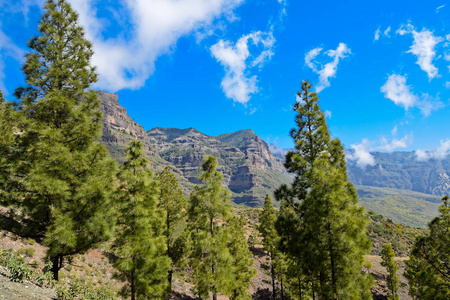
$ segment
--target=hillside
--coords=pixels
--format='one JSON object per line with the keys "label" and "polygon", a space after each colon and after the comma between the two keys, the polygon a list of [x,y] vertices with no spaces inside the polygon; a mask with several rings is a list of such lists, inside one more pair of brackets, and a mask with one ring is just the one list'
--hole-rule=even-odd
{"label": "hillside", "polygon": [[102,104],[101,108],[104,115],[104,124],[102,140],[106,145],[111,154],[118,162],[122,162],[126,146],[130,140],[137,139],[142,141],[147,155],[152,165],[156,170],[160,170],[165,166],[169,166],[177,175],[186,194],[198,183],[199,168],[205,156],[212,155],[217,157],[220,165],[219,170],[223,173],[225,185],[232,191],[232,200],[237,204],[242,204],[248,206],[258,206],[262,205],[265,195],[270,194],[282,183],[288,183],[290,178],[283,166],[282,159],[274,157],[270,151],[267,143],[260,138],[250,129],[220,135],[216,137],[206,135],[193,128],[182,129],[170,128],[155,128],[145,132],[144,128],[135,122],[119,104],[117,95],[99,91],[98,93]]}
{"label": "hillside", "polygon": [[375,160],[376,165],[363,168],[358,167],[354,161],[348,161],[348,170],[350,180],[356,185],[394,188],[398,189],[414,191],[427,194],[441,196],[450,193],[450,158],[440,160],[432,159],[428,161],[418,161],[414,152],[402,152],[401,151],[388,153],[375,152],[371,153]]}
{"label": "hillside", "polygon": [[[10,270],[2,265],[3,261],[0,258],[0,298],[5,300],[56,299],[64,293],[71,293],[84,299],[80,293],[98,293],[104,296],[90,299],[113,299],[112,295],[122,284],[113,278],[114,269],[111,264],[111,253],[106,245],[101,249],[94,249],[83,255],[77,255],[67,262],[61,272],[61,282],[55,286],[48,283],[41,283],[38,279],[26,280],[22,283],[14,281]],[[365,259],[371,262],[372,266],[368,271],[375,278],[375,285],[372,291],[374,299],[386,299],[386,269],[380,265],[380,252],[383,243],[391,243],[396,253],[396,260],[400,267],[399,273],[401,282],[400,291],[403,299],[411,299],[407,294],[408,289],[407,282],[403,276],[405,258],[416,235],[424,232],[424,230],[400,225],[382,216],[369,212],[370,222],[368,228],[368,235],[372,241],[373,246],[371,255],[365,255]],[[31,239],[18,236],[8,230],[0,229],[0,253],[8,253],[3,251],[12,251],[23,261],[16,267],[24,267],[23,271],[40,274],[40,270],[43,266],[41,262],[45,255],[46,247]],[[270,278],[267,263],[269,259],[262,250],[260,236],[256,241],[255,245],[250,247],[253,253],[254,267],[257,271],[256,276],[252,279],[249,291],[255,300],[262,300],[267,299],[267,293],[270,289]],[[188,270],[183,270],[176,274],[176,279],[174,287],[176,291],[170,299],[176,299],[191,300],[195,299],[190,291],[189,274]],[[236,208],[235,213],[244,216],[248,222],[246,228],[248,238],[259,225],[258,220],[261,209],[247,208],[242,209]],[[218,298],[224,300],[229,298],[221,296]],[[6,212],[0,210],[0,215]]]}

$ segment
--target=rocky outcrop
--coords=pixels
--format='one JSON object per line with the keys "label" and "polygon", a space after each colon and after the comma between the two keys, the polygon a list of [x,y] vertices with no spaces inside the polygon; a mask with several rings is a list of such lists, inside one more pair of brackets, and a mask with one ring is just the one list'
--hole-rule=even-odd
{"label": "rocky outcrop", "polygon": [[188,195],[194,186],[201,183],[197,178],[200,172],[199,168],[206,156],[212,155],[218,158],[219,164],[218,168],[223,174],[224,179],[223,183],[232,191],[232,199],[237,203],[252,206],[262,206],[265,194],[271,194],[280,184],[289,182],[290,178],[283,166],[282,159],[274,157],[265,141],[258,137],[251,129],[243,130],[214,137],[204,134],[193,128],[182,129],[172,128],[154,128],[147,132],[128,115],[126,109],[119,104],[118,95],[99,91],[99,96],[104,117],[104,124],[102,140],[108,148],[112,156],[119,162],[123,162],[124,153],[129,141],[137,139],[142,141],[148,157],[153,167],[159,170],[168,165],[177,174],[184,191]]}
{"label": "rocky outcrop", "polygon": [[220,135],[215,137],[206,135],[193,128],[182,129],[170,128],[155,128],[147,131],[147,136],[161,157],[172,164],[183,173],[184,177],[192,184],[198,184],[199,167],[206,156],[212,155],[218,158],[219,169],[223,174],[224,182],[233,193],[234,202],[254,206],[261,206],[266,194],[271,194],[279,185],[290,181],[281,159],[274,157],[269,150],[268,145],[251,130],[243,130],[232,133]]}
{"label": "rocky outcrop", "polygon": [[103,91],[98,91],[99,98],[101,102],[101,109],[103,113],[104,120],[103,121],[104,124],[103,129],[102,140],[108,148],[111,154],[117,161],[122,162],[128,142],[135,139],[141,140],[144,144],[145,151],[150,156],[158,156],[157,152],[155,151],[147,137],[144,128],[133,120],[127,113],[126,109],[118,104],[118,94],[107,93]]}

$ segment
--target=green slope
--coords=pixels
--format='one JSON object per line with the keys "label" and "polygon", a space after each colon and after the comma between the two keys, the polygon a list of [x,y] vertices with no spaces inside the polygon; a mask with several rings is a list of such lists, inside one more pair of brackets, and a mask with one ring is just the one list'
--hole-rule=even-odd
{"label": "green slope", "polygon": [[440,204],[440,197],[406,190],[365,186],[356,186],[359,196],[359,200],[360,204],[377,213],[391,218],[395,222],[410,226],[422,227],[426,227],[428,222],[438,215],[438,208]]}

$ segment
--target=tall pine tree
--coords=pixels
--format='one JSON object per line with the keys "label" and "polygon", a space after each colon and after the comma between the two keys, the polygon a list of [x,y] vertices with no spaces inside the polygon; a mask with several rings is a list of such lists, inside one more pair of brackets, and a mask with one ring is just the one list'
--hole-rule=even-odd
{"label": "tall pine tree", "polygon": [[110,196],[114,189],[115,164],[110,158],[104,145],[98,142],[101,134],[102,115],[99,109],[100,103],[95,91],[86,91],[98,77],[89,63],[92,56],[91,43],[84,38],[84,31],[77,21],[77,15],[65,0],[48,0],[45,5],[44,15],[38,28],[40,35],[31,39],[28,44],[31,50],[27,56],[23,68],[28,87],[17,89],[15,95],[21,100],[18,109],[26,119],[16,130],[21,134],[12,158],[14,166],[8,187],[14,206],[20,208],[25,217],[32,221],[32,236],[43,241],[48,248],[47,256],[53,263],[53,275],[58,280],[58,271],[62,266],[64,257],[84,252],[108,239],[113,222],[108,208]]}
{"label": "tall pine tree", "polygon": [[[177,265],[182,258],[183,252],[182,241],[183,237],[176,233],[177,226],[180,226],[180,223],[183,219],[185,217],[187,205],[187,201],[178,185],[178,181],[174,174],[171,172],[169,167],[166,167],[162,172],[158,174],[157,179],[160,185],[159,200],[159,205],[162,209],[165,216],[165,225],[164,234],[166,238],[167,254],[170,258],[172,262],[171,267],[168,272],[169,294],[172,289],[172,281],[173,273]],[[183,231],[179,227],[177,231]]]}
{"label": "tall pine tree", "polygon": [[410,258],[407,262],[407,268],[404,276],[409,280],[410,290],[410,294],[414,299],[423,300],[429,300],[433,299],[438,300],[450,299],[450,204],[448,195],[442,198],[443,203],[439,209],[440,215],[432,220],[429,224],[429,231],[426,235],[417,237],[410,254]]}
{"label": "tall pine tree", "polygon": [[307,81],[302,83],[302,91],[298,93],[298,100],[294,105],[297,127],[290,132],[295,144],[295,151],[287,152],[285,165],[288,171],[296,175],[291,187],[283,185],[275,193],[277,200],[282,201],[284,205],[291,208],[295,215],[294,220],[280,220],[280,222],[290,223],[293,228],[283,230],[283,240],[298,246],[286,245],[287,253],[297,260],[304,273],[311,281],[312,293],[319,299],[370,299],[369,278],[361,274],[363,263],[363,255],[370,249],[370,243],[366,235],[367,218],[364,213],[364,209],[359,206],[356,191],[348,179],[343,148],[338,139],[331,139],[324,115],[319,106],[317,94],[309,91],[312,87]]}
{"label": "tall pine tree", "polygon": [[125,297],[129,297],[133,300],[150,298],[154,299],[163,298],[167,285],[167,273],[170,268],[170,259],[166,254],[166,238],[164,234],[165,217],[163,210],[158,207],[159,183],[154,178],[154,173],[147,169],[148,162],[145,158],[141,141],[131,141],[127,150],[127,159],[118,175],[120,182],[117,192],[116,206],[118,211],[117,222],[117,233],[112,248],[117,256],[113,264],[118,271],[116,277],[126,283],[120,293]]}
{"label": "tall pine tree", "polygon": [[252,298],[248,291],[251,279],[256,275],[256,269],[252,268],[253,264],[253,256],[248,247],[245,237],[245,225],[247,224],[247,220],[243,217],[234,216],[226,225],[228,231],[229,237],[228,247],[232,258],[229,268],[231,268],[231,277],[229,281],[228,293],[230,300],[251,300]]}
{"label": "tall pine tree", "polygon": [[[195,286],[194,292],[201,297],[205,298],[212,294],[214,300],[217,300],[217,295],[220,293],[226,294],[227,290],[227,282],[231,276],[231,271],[228,267],[232,259],[229,251],[227,247],[228,237],[223,222],[232,216],[231,206],[229,202],[230,192],[221,184],[223,180],[221,173],[217,169],[217,159],[209,155],[205,160],[201,167],[202,171],[199,178],[205,184],[201,187],[196,186],[191,194],[188,211],[188,218],[191,236],[190,266],[192,270],[192,278]],[[219,220],[222,220],[222,224],[219,224]]]}
{"label": "tall pine tree", "polygon": [[398,285],[399,279],[396,273],[399,267],[394,261],[394,257],[395,253],[391,245],[389,244],[383,244],[383,248],[381,253],[382,261],[382,266],[386,267],[387,273],[387,284],[389,291],[388,300],[399,300],[398,289],[399,289]]}
{"label": "tall pine tree", "polygon": [[268,254],[270,258],[270,270],[272,282],[272,299],[275,300],[276,298],[276,287],[275,283],[276,277],[276,272],[275,267],[278,254],[278,248],[279,237],[275,225],[277,220],[277,216],[270,197],[266,194],[263,210],[260,215],[259,220],[260,225],[258,229],[262,236],[262,242],[265,250]]}

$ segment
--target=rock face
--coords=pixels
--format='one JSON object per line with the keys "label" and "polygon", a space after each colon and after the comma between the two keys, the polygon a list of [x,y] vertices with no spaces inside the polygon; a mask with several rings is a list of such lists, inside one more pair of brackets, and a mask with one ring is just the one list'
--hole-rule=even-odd
{"label": "rock face", "polygon": [[168,128],[155,128],[147,131],[147,136],[155,149],[161,157],[181,171],[186,179],[192,184],[198,184],[199,167],[202,163],[205,156],[212,155],[218,158],[219,165],[218,169],[223,173],[224,182],[233,193],[233,200],[237,203],[241,203],[251,206],[261,206],[266,194],[270,194],[282,183],[288,183],[290,179],[280,159],[273,156],[269,150],[268,145],[251,130],[243,130],[232,133],[220,135],[215,137],[206,135],[193,128],[184,129]]}
{"label": "rock face", "polygon": [[101,102],[101,109],[103,113],[104,120],[103,121],[104,124],[103,129],[102,140],[107,146],[113,158],[120,162],[123,162],[126,147],[129,141],[136,139],[140,140],[144,143],[144,147],[147,154],[151,156],[157,156],[157,154],[152,147],[146,136],[146,133],[143,127],[135,122],[127,113],[126,109],[118,104],[118,95],[104,92],[105,91],[98,91],[99,98]]}
{"label": "rock face", "polygon": [[450,193],[450,158],[439,160],[434,159],[427,161],[418,161],[414,152],[404,152],[382,153],[376,152],[372,154],[377,165],[367,167],[363,169],[359,168],[354,162],[350,161],[348,163],[349,178],[354,184],[359,185],[403,189],[440,196]]}
{"label": "rock face", "polygon": [[184,190],[188,195],[196,184],[201,184],[197,178],[200,172],[199,168],[205,156],[212,155],[218,158],[219,164],[218,170],[223,173],[224,183],[232,192],[232,198],[236,203],[251,206],[262,206],[266,194],[270,194],[283,183],[287,183],[291,180],[283,166],[282,159],[274,157],[265,141],[260,138],[250,129],[220,135],[215,137],[206,135],[193,128],[182,129],[170,128],[154,128],[147,132],[128,115],[126,109],[119,105],[117,95],[100,91],[98,92],[101,102],[101,107],[104,117],[104,124],[102,140],[106,145],[112,156],[118,161],[123,163],[126,146],[130,140],[138,139],[144,143],[144,148],[151,163],[156,170],[160,170],[165,166],[169,166],[177,175]]}

